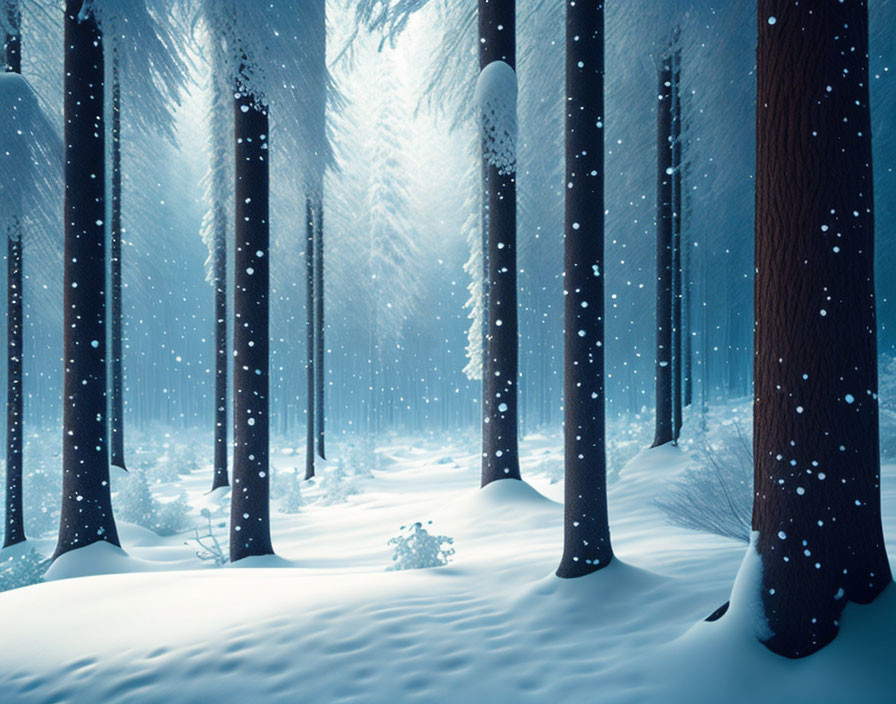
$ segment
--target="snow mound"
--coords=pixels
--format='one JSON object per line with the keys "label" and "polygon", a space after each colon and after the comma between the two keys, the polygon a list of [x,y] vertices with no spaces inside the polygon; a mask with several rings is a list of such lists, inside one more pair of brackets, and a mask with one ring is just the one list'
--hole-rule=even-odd
{"label": "snow mound", "polygon": [[517,126],[517,79],[515,70],[503,61],[493,61],[483,68],[478,77],[474,97],[481,128],[484,156],[489,164],[495,166],[501,175],[510,175],[516,172]]}
{"label": "snow mound", "polygon": [[51,581],[98,575],[152,571],[157,568],[154,564],[133,558],[121,548],[104,541],[98,541],[84,547],[67,552],[54,560],[44,577],[45,581]]}

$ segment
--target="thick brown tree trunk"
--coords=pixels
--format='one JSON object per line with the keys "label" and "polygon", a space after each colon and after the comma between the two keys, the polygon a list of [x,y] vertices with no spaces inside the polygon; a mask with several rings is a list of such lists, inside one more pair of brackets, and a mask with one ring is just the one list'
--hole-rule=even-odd
{"label": "thick brown tree trunk", "polygon": [[568,3],[566,34],[566,156],[564,283],[564,395],[565,483],[564,552],[556,575],[563,577],[579,577],[608,565],[612,558],[606,494],[604,342],[604,142],[603,138],[604,84],[604,12],[602,3]]}
{"label": "thick brown tree trunk", "polygon": [[[499,479],[520,479],[518,452],[518,332],[516,244],[516,191],[515,170],[502,174],[494,164],[486,164],[486,178],[488,197],[488,326],[483,367],[483,445],[481,487]],[[503,61],[515,70],[515,0],[479,0],[480,70],[494,61]]]}
{"label": "thick brown tree trunk", "polygon": [[235,164],[235,201],[236,205],[234,267],[234,369],[233,373],[234,419],[233,483],[231,505],[230,556],[232,562],[247,557],[272,554],[269,512],[269,177],[268,149],[269,119],[267,106],[257,105],[253,95],[238,94],[234,102],[236,155]]}
{"label": "thick brown tree trunk", "polygon": [[656,261],[657,272],[656,291],[656,339],[655,394],[656,407],[654,447],[674,441],[672,410],[672,250],[673,246],[671,209],[672,197],[671,96],[672,73],[670,56],[662,57],[658,75],[657,129],[657,168]]}
{"label": "thick brown tree trunk", "polygon": [[769,629],[763,640],[772,651],[793,658],[815,652],[836,637],[841,611],[847,602],[869,603],[892,581],[881,529],[874,273],[874,235],[870,119],[868,100],[868,16],[865,1],[794,4],[788,0],[760,0],[758,7],[758,49],[754,440],[755,484],[753,523],[763,567],[761,597]]}
{"label": "thick brown tree trunk", "polygon": [[63,476],[60,528],[54,559],[69,551],[103,540],[120,546],[111,503],[107,432],[106,313],[104,284],[106,277],[105,214],[104,58],[103,37],[92,11],[82,12],[82,0],[66,0],[64,22],[64,49],[65,200],[64,305]]}

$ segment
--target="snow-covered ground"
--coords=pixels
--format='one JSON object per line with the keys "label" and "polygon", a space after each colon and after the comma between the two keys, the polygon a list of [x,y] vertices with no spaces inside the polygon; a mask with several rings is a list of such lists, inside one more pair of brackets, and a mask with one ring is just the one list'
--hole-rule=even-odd
{"label": "snow-covered ground", "polygon": [[[745,552],[745,544],[672,526],[652,502],[689,463],[688,455],[674,447],[643,451],[611,477],[610,509],[617,560],[604,570],[576,581],[553,576],[561,553],[561,436],[529,435],[521,444],[523,483],[506,479],[479,490],[479,455],[475,437],[381,438],[376,452],[334,444],[332,456],[345,458],[324,467],[324,474],[343,474],[303,485],[301,511],[284,514],[290,488],[284,477],[303,462],[299,452],[276,444],[273,538],[278,557],[244,561],[236,568],[197,559],[191,530],[163,538],[132,524],[119,524],[124,553],[103,543],[57,560],[45,583],[0,594],[0,702],[384,702],[714,702],[889,702],[896,685],[892,657],[896,634],[896,586],[870,606],[848,606],[838,640],[808,660],[788,661],[773,655],[751,637],[743,614],[735,609],[715,624],[701,620],[727,600]],[[453,537],[456,554],[447,566],[423,570],[387,571],[393,553],[387,541],[416,520],[431,532]],[[164,500],[186,493],[190,525],[208,525],[199,511],[208,509],[217,539],[226,540],[227,496],[206,494],[212,469],[202,465],[170,484],[150,486]],[[883,483],[885,528],[892,560],[896,555],[896,466],[886,466]],[[50,538],[29,542],[44,553],[53,550]],[[181,463],[177,452],[160,453],[171,464]],[[63,579],[102,570],[116,574]]]}

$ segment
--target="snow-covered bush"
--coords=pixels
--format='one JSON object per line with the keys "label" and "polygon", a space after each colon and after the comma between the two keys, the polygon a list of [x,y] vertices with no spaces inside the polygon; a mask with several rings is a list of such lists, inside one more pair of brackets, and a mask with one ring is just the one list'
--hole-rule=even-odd
{"label": "snow-covered bush", "polygon": [[152,530],[155,520],[155,507],[146,472],[142,469],[134,469],[122,478],[123,485],[115,498],[114,509],[117,518],[126,522],[133,523]]}
{"label": "snow-covered bush", "polygon": [[162,536],[174,535],[188,528],[188,515],[190,507],[188,503],[186,494],[182,494],[175,499],[167,502],[157,502],[155,524],[152,530]]}
{"label": "snow-covered bush", "polygon": [[60,514],[61,472],[50,472],[43,466],[39,465],[25,474],[23,484],[23,494],[25,502],[25,510],[24,517],[26,534],[30,536],[39,536],[58,529]]}
{"label": "snow-covered bush", "polygon": [[320,478],[321,502],[325,505],[331,505],[345,502],[349,496],[361,493],[354,477],[347,472],[344,461],[340,458],[336,465],[325,470]]}
{"label": "snow-covered bush", "polygon": [[386,569],[390,571],[429,568],[446,565],[455,552],[453,545],[453,538],[441,535],[432,535],[424,528],[421,522],[416,522],[408,526],[401,526],[402,533],[388,541],[389,545],[394,546],[393,564]]}
{"label": "snow-covered bush", "polygon": [[187,516],[189,510],[186,495],[182,494],[177,499],[167,502],[160,502],[153,497],[145,469],[135,469],[122,479],[123,486],[119,491],[113,503],[116,516],[121,520],[139,525],[155,532],[160,535],[172,535],[185,529],[188,523]]}
{"label": "snow-covered bush", "polygon": [[280,509],[282,513],[291,514],[299,513],[304,502],[301,491],[301,485],[302,479],[297,468],[293,468],[293,472],[286,474],[286,479],[287,487],[285,493],[285,499],[283,505]]}
{"label": "snow-covered bush", "polygon": [[373,476],[373,471],[379,469],[378,465],[374,437],[371,435],[357,435],[352,441],[348,443],[345,453],[345,461],[348,469],[354,476]]}
{"label": "snow-covered bush", "polygon": [[693,466],[682,474],[662,497],[653,502],[663,510],[669,522],[679,526],[748,542],[751,529],[753,462],[751,442],[736,423],[732,423],[713,441],[703,437],[694,447]]}
{"label": "snow-covered bush", "polygon": [[50,561],[33,549],[28,552],[14,557],[12,556],[0,564],[0,592],[6,591],[38,583],[42,581],[44,574],[49,566]]}

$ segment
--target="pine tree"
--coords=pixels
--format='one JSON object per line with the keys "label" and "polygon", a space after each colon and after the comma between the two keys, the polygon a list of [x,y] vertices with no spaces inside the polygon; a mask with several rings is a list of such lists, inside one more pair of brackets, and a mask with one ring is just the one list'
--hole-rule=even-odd
{"label": "pine tree", "polygon": [[65,183],[63,467],[62,511],[55,557],[101,540],[120,545],[111,505],[106,422],[106,374],[105,267],[105,187],[103,98],[104,94],[104,40],[92,7],[78,0],[66,0],[64,20],[65,67],[64,71]]}
{"label": "pine tree", "polygon": [[772,651],[788,657],[806,656],[820,649],[837,635],[841,611],[847,602],[870,603],[892,580],[881,528],[874,253],[873,189],[868,76],[868,13],[865,1],[796,4],[785,0],[760,0],[758,5],[757,192],[756,200],[755,359],[754,443],[755,479],[753,526],[762,567],[761,600],[769,631],[760,637]]}
{"label": "pine tree", "polygon": [[[481,486],[502,479],[520,479],[518,448],[518,330],[516,241],[516,161],[500,165],[486,156],[488,207],[488,244],[487,263],[488,327],[483,368],[483,440]],[[479,0],[480,72],[485,71],[493,63],[502,62],[515,72],[516,64],[516,14],[515,0]]]}
{"label": "pine tree", "polygon": [[[23,347],[23,309],[22,305],[23,281],[23,228],[21,220],[17,218],[6,224],[7,232],[7,387],[6,489],[4,548],[25,541],[22,486],[23,462],[23,376],[22,361]],[[17,0],[6,0],[7,25],[9,29],[4,42],[4,60],[6,72],[21,74],[21,17]]]}
{"label": "pine tree", "polygon": [[561,577],[576,577],[591,573],[609,564],[612,558],[607,508],[606,479],[604,355],[604,135],[603,131],[604,109],[604,12],[602,3],[568,2],[566,30],[566,156],[564,298],[565,312],[564,351],[565,521],[563,556],[557,574]]}

